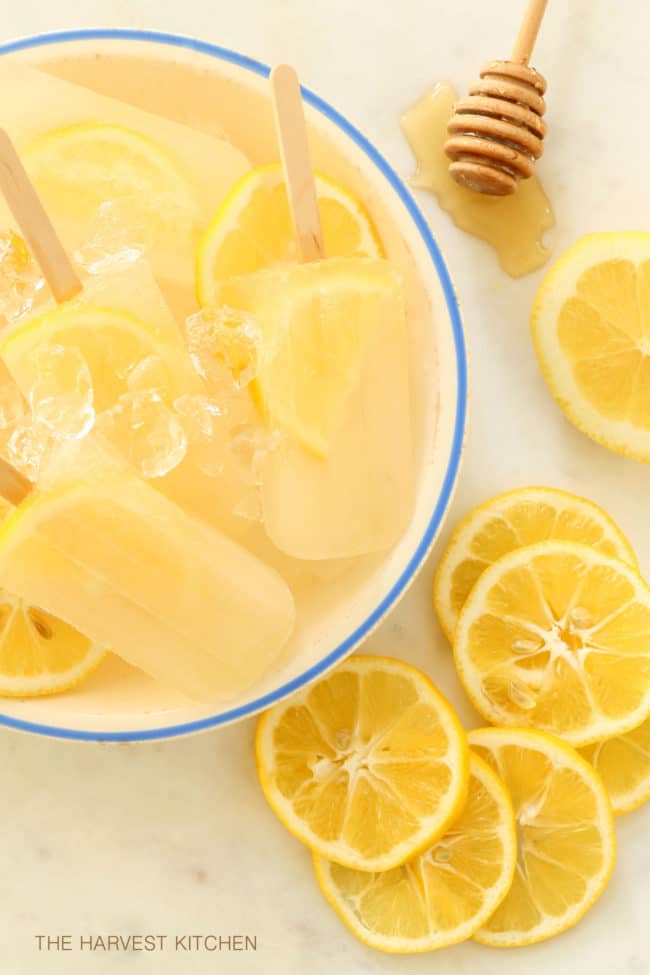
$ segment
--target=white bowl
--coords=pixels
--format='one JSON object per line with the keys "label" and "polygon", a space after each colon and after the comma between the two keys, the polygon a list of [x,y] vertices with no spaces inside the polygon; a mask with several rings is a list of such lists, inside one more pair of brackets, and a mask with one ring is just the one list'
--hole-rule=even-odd
{"label": "white bowl", "polygon": [[[282,664],[251,692],[222,710],[181,700],[114,658],[76,691],[46,699],[0,700],[0,724],[42,735],[90,741],[132,741],[184,735],[249,717],[318,677],[360,645],[405,592],[433,544],[445,516],[459,470],[464,440],[468,392],[466,352],[458,303],[445,262],[425,220],[406,187],[384,159],[354,126],[314,93],[304,91],[315,165],[352,189],[363,200],[376,222],[391,258],[397,261],[407,276],[413,341],[412,374],[418,474],[413,518],[399,543],[379,559],[363,560],[351,574],[331,575],[323,585],[324,598],[304,615]],[[101,55],[88,61],[84,81],[92,71],[92,86],[150,108],[164,90],[165,112],[180,119],[190,109],[196,122],[210,124],[210,105],[218,105],[224,126],[257,164],[276,157],[265,65],[226,49],[178,36],[125,30],[88,30],[36,36],[1,46],[0,54],[31,62],[74,78],[76,58]],[[135,80],[130,60],[116,70],[115,57],[145,59]],[[61,68],[61,58],[69,58],[69,67]]]}

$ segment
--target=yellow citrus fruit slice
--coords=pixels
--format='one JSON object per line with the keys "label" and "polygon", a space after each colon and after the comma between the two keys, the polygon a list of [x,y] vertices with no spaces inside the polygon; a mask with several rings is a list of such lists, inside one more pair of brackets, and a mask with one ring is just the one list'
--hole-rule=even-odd
{"label": "yellow citrus fruit slice", "polygon": [[[69,625],[6,591],[0,588],[0,696],[13,697],[30,697],[54,694],[70,689],[94,671],[106,654],[103,650],[95,646],[84,636]],[[0,498],[0,522],[4,521],[12,508],[4,499]]]}
{"label": "yellow citrus fruit slice", "polygon": [[315,875],[326,898],[354,935],[371,947],[391,953],[413,953],[433,950],[455,944],[472,936],[491,916],[507,894],[513,879],[517,857],[515,821],[509,796],[499,778],[484,761],[473,754],[470,759],[470,777],[467,803],[459,818],[435,844],[405,864],[384,872],[365,872],[342,866],[314,854]]}
{"label": "yellow citrus fruit slice", "polygon": [[261,331],[261,345],[252,392],[258,404],[271,423],[287,431],[318,457],[326,457],[334,434],[343,421],[348,397],[357,384],[364,363],[373,344],[380,342],[406,318],[401,277],[388,261],[351,258],[336,258],[329,260],[264,271],[226,281],[217,291],[219,303],[250,315]]}
{"label": "yellow citrus fruit slice", "polygon": [[274,812],[292,834],[329,860],[360,870],[384,870],[396,867],[436,840],[459,814],[466,800],[469,774],[469,754],[464,732],[454,711],[425,675],[402,661],[379,657],[353,656],[324,679],[266,712],[259,721],[256,739],[257,766],[262,789]]}
{"label": "yellow citrus fruit slice", "polygon": [[628,733],[593,744],[582,749],[582,753],[593,765],[602,778],[609,795],[615,814],[621,814],[632,811],[650,799],[650,718],[642,724]]}
{"label": "yellow citrus fruit slice", "polygon": [[133,242],[146,244],[147,249],[170,256],[184,251],[193,253],[203,224],[192,184],[192,177],[178,160],[154,140],[136,131],[116,125],[93,122],[85,122],[46,132],[23,150],[25,164],[47,208],[64,225],[68,222],[82,228],[94,226],[101,207],[116,207],[116,218],[128,225]]}
{"label": "yellow citrus fruit slice", "polygon": [[591,438],[615,451],[647,463],[650,457],[650,233],[600,233],[584,236],[554,264],[543,281],[532,308],[532,333],[542,371],[558,403],[570,420]]}
{"label": "yellow citrus fruit slice", "polygon": [[478,711],[493,724],[533,726],[561,736],[575,745],[583,745],[633,729],[650,714],[650,589],[632,567],[588,547],[566,541],[548,541],[516,550],[498,560],[481,575],[462,610],[456,631],[454,653],[460,678]]}
{"label": "yellow citrus fruit slice", "polygon": [[473,586],[486,568],[499,558],[517,548],[552,539],[562,539],[592,546],[607,555],[618,558],[636,567],[637,561],[629,542],[611,518],[596,504],[565,491],[546,487],[524,487],[495,497],[471,511],[457,527],[439,565],[434,582],[434,603],[441,626],[452,643],[459,615]]}
{"label": "yellow citrus fruit slice", "polygon": [[[159,340],[153,327],[129,314],[108,309],[72,303],[63,305],[17,327],[4,335],[0,343],[0,354],[26,397],[38,378],[39,355],[44,350],[55,347],[78,350],[88,367],[92,384],[95,409],[98,413],[113,407],[121,395],[129,390],[129,375],[134,368],[154,356],[163,375],[169,399],[187,392],[188,372],[178,348]],[[65,385],[66,376],[58,376]],[[68,380],[75,381],[72,374]]]}
{"label": "yellow citrus fruit slice", "polygon": [[[196,275],[197,298],[202,305],[216,304],[218,284],[229,278],[296,261],[295,244],[282,168],[278,163],[251,170],[238,181],[224,200],[202,238],[197,252]],[[322,175],[316,174],[316,183],[326,256],[382,257],[384,253],[370,218],[360,203],[347,191]]]}
{"label": "yellow citrus fruit slice", "polygon": [[572,748],[553,736],[527,729],[488,728],[470,732],[470,746],[493,767],[508,789],[513,804],[517,828],[518,859],[514,879],[509,892],[488,921],[474,935],[476,940],[493,947],[517,947],[545,940],[570,928],[580,920],[602,893],[611,875],[616,857],[616,845],[613,814],[603,783],[590,764]]}

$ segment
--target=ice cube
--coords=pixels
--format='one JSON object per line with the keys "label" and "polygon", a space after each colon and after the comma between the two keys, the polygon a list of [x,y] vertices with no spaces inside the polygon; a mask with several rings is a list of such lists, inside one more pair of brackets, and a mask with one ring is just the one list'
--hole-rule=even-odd
{"label": "ice cube", "polygon": [[29,393],[29,401],[34,419],[51,429],[59,439],[77,439],[86,435],[94,425],[95,415],[91,374],[85,359],[77,348],[58,345],[43,345],[35,352],[37,378]]}
{"label": "ice cube", "polygon": [[36,262],[21,237],[12,231],[0,233],[0,315],[9,323],[13,323],[31,311],[45,288],[45,281]]}
{"label": "ice cube", "polygon": [[210,477],[216,476],[222,472],[224,464],[224,457],[228,441],[228,425],[227,412],[215,401],[203,394],[185,394],[175,400],[174,407],[184,428],[188,443],[190,445],[192,462],[201,472]]}
{"label": "ice cube", "polygon": [[35,484],[38,480],[40,471],[47,463],[56,447],[57,439],[51,428],[27,412],[23,417],[14,424],[5,451],[7,460],[31,481]]}
{"label": "ice cube", "polygon": [[148,479],[163,477],[179,465],[185,457],[187,446],[187,436],[179,418],[153,389],[124,393],[112,409],[101,414],[98,418],[98,428],[119,450],[124,457],[143,478]]}
{"label": "ice cube", "polygon": [[123,201],[108,200],[101,203],[84,232],[84,240],[74,251],[74,259],[78,265],[92,275],[118,271],[128,265],[143,259],[147,251],[148,242],[145,226],[136,225],[132,211],[125,212],[125,205]]}
{"label": "ice cube", "polygon": [[203,378],[215,389],[223,389],[231,381],[238,389],[247,386],[256,375],[261,339],[260,331],[254,319],[248,313],[224,306],[217,308],[206,308],[188,318],[185,324],[187,344],[196,369]]}

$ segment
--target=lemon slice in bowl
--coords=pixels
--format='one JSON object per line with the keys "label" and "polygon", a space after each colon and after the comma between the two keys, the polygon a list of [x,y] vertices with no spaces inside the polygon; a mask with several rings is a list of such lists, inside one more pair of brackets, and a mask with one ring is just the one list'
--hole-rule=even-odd
{"label": "lemon slice in bowl", "polygon": [[493,770],[476,755],[471,755],[468,800],[458,819],[433,846],[401,866],[385,872],[371,873],[347,868],[314,855],[314,865],[318,882],[326,898],[354,935],[371,947],[391,953],[415,953],[443,948],[471,937],[491,916],[507,894],[513,879],[517,857],[514,813],[507,791]]}
{"label": "lemon slice in bowl", "polygon": [[517,548],[551,539],[562,539],[592,546],[607,555],[618,558],[636,567],[637,561],[630,544],[610,516],[594,503],[565,491],[546,487],[525,487],[495,497],[471,511],[457,527],[441,559],[434,582],[434,603],[440,623],[451,643],[460,612],[480,575],[497,559]]}
{"label": "lemon slice in bowl", "polygon": [[353,656],[326,678],[266,712],[259,721],[256,738],[257,767],[261,785],[269,804],[289,831],[321,856],[359,870],[384,870],[394,868],[434,842],[458,816],[466,800],[469,774],[469,755],[464,732],[452,708],[423,674],[402,661],[379,657]]}
{"label": "lemon slice in bowl", "polygon": [[323,262],[313,262],[284,269],[262,271],[226,281],[217,291],[219,303],[251,316],[262,335],[256,376],[251,386],[252,395],[271,425],[282,428],[318,457],[326,458],[333,437],[342,424],[349,395],[358,382],[363,365],[373,344],[378,344],[405,319],[401,278],[389,262],[384,260],[334,258]]}
{"label": "lemon slice in bowl", "polygon": [[72,303],[61,306],[19,326],[5,334],[0,342],[0,354],[26,397],[38,377],[38,360],[40,351],[55,346],[78,350],[88,367],[92,383],[95,410],[99,412],[112,408],[120,396],[129,390],[128,379],[131,369],[153,356],[159,364],[169,400],[186,391],[189,373],[177,348],[159,340],[152,326],[125,312]]}
{"label": "lemon slice in bowl", "polygon": [[533,305],[531,323],[534,342],[543,373],[558,403],[570,420],[587,435],[610,449],[650,464],[650,253],[650,233],[598,233],[584,236],[554,264],[543,281]]}
{"label": "lemon slice in bowl", "polygon": [[581,750],[583,755],[591,762],[602,778],[609,795],[615,814],[622,814],[634,810],[650,799],[650,718],[638,727],[625,734],[590,745]]}
{"label": "lemon slice in bowl", "polygon": [[488,728],[469,732],[470,747],[490,764],[504,783],[512,799],[517,827],[518,856],[517,867],[510,891],[491,917],[474,936],[477,941],[493,947],[517,947],[545,940],[574,926],[602,894],[614,868],[616,848],[613,814],[603,783],[590,764],[572,748],[553,736],[527,729]]}
{"label": "lemon slice in bowl", "polygon": [[[13,697],[30,697],[50,695],[68,690],[78,684],[97,668],[105,656],[105,652],[72,627],[35,606],[31,606],[17,596],[0,589],[0,696]],[[4,521],[12,507],[0,497],[0,522]]]}
{"label": "lemon slice in bowl", "polygon": [[191,176],[176,158],[154,140],[136,131],[120,126],[89,121],[46,132],[22,150],[25,164],[49,212],[60,221],[64,232],[67,224],[76,226],[73,239],[83,242],[83,228],[93,227],[101,207],[108,205],[117,208],[117,217],[126,223],[133,237],[132,243],[144,244],[148,253],[171,260],[180,252],[193,252],[199,237],[202,224],[200,208],[193,189]]}
{"label": "lemon slice in bowl", "polygon": [[[229,278],[296,261],[294,238],[282,168],[280,164],[272,164],[250,171],[238,181],[224,200],[202,238],[197,252],[196,279],[197,296],[201,305],[216,304],[218,284]],[[360,203],[347,191],[321,174],[316,174],[316,185],[327,257],[383,257],[381,245],[370,218]]]}
{"label": "lemon slice in bowl", "polygon": [[588,547],[566,541],[549,541],[515,550],[499,559],[481,575],[462,610],[455,635],[454,652],[460,680],[480,713],[493,724],[532,726],[559,735],[577,746],[624,733],[639,725],[650,714],[650,589],[632,567]]}

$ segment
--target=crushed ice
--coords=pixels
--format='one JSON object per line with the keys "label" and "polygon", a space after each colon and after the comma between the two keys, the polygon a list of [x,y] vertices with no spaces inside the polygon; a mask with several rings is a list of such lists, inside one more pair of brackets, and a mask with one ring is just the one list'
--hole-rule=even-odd
{"label": "crushed ice", "polygon": [[180,464],[185,456],[187,448],[187,437],[183,426],[178,416],[165,402],[154,388],[124,393],[113,408],[101,414],[98,420],[98,427],[105,436],[119,447],[124,457],[143,478],[150,479],[163,477]]}

